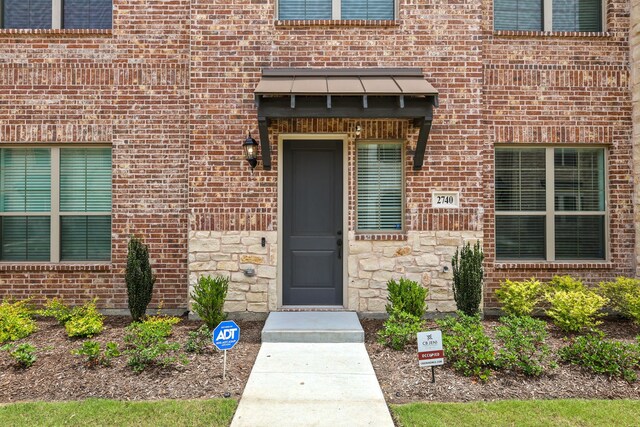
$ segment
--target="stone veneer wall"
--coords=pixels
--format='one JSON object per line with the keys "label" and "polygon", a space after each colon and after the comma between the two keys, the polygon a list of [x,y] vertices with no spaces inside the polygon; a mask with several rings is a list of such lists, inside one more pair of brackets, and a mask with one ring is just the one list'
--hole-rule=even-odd
{"label": "stone veneer wall", "polygon": [[[347,308],[362,313],[384,313],[386,301],[386,284],[388,280],[404,277],[416,281],[429,290],[428,299],[428,312],[450,312],[455,310],[452,291],[451,259],[457,247],[468,241],[482,240],[482,231],[409,231],[406,240],[356,240],[354,231],[349,233],[348,277]],[[231,277],[225,310],[234,313],[263,313],[277,309],[277,231],[191,231],[189,237],[189,285],[190,293],[200,276],[207,275],[221,275]],[[256,274],[250,278],[242,270],[253,268]],[[261,237],[266,238],[266,247],[261,246]]]}
{"label": "stone veneer wall", "polygon": [[635,186],[635,212],[634,219],[636,234],[635,245],[636,251],[636,275],[640,275],[640,209],[639,205],[640,201],[640,0],[631,0],[629,45],[630,43],[630,68],[631,72],[630,87],[632,95],[632,103],[633,111],[632,115],[633,125],[632,143],[633,147],[633,166]]}
{"label": "stone veneer wall", "polygon": [[[273,231],[262,232],[254,231],[189,231],[189,294],[201,275],[221,275],[230,277],[229,288],[224,310],[233,313],[239,312],[260,313],[276,310],[277,306],[277,290],[276,283],[277,267],[277,232]],[[255,269],[255,276],[246,276],[243,270]],[[264,236],[267,245],[261,246],[261,240]],[[188,307],[191,308],[191,300]]]}
{"label": "stone veneer wall", "polygon": [[478,240],[482,240],[482,231],[408,231],[406,240],[401,241],[355,240],[354,232],[350,232],[349,255],[348,308],[364,313],[384,313],[387,301],[386,282],[391,279],[407,278],[415,281],[428,289],[427,310],[431,312],[453,312],[456,308],[452,291],[452,276],[451,259],[457,248],[467,241],[474,243]]}

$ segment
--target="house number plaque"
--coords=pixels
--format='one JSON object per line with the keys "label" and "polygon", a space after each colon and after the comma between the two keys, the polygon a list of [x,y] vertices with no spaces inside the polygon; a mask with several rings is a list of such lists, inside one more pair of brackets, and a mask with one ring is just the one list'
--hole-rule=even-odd
{"label": "house number plaque", "polygon": [[432,208],[459,208],[459,204],[460,200],[459,196],[459,192],[436,191],[432,193]]}

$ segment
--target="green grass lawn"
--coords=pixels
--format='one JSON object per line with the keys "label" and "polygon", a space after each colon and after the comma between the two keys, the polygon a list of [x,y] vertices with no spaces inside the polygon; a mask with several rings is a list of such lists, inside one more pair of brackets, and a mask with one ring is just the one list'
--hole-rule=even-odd
{"label": "green grass lawn", "polygon": [[127,402],[108,400],[91,399],[86,401],[53,403],[47,402],[23,403],[11,404],[0,406],[0,423],[3,427],[18,426],[160,426],[229,426],[238,402],[232,399],[195,400],[179,401]]}
{"label": "green grass lawn", "polygon": [[630,400],[534,400],[526,401],[475,402],[471,403],[419,403],[390,406],[399,426],[419,426],[540,426],[640,426],[640,401]]}

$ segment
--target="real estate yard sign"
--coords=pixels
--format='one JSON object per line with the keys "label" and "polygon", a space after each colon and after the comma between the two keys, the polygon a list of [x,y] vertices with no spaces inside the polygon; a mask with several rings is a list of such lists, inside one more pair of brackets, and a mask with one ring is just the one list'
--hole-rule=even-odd
{"label": "real estate yard sign", "polygon": [[442,335],[441,331],[437,330],[435,331],[419,332],[417,335],[419,367],[424,367],[444,365],[444,354],[442,340]]}

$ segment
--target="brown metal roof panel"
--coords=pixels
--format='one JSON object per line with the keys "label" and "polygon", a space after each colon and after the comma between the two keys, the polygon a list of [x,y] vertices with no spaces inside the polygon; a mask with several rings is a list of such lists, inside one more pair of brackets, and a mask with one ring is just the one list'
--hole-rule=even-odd
{"label": "brown metal roof panel", "polygon": [[437,95],[438,91],[429,83],[422,77],[417,77],[393,76],[394,80],[401,89],[403,94],[424,95]]}
{"label": "brown metal roof panel", "polygon": [[328,77],[327,82],[328,90],[330,94],[349,94],[360,95],[366,93],[359,77]]}
{"label": "brown metal roof panel", "polygon": [[329,76],[338,77],[361,76],[422,76],[422,70],[418,68],[351,68],[347,69],[339,68],[263,68],[262,73],[263,77],[284,76]]}
{"label": "brown metal roof panel", "polygon": [[364,87],[366,94],[402,94],[400,87],[399,87],[391,77],[387,76],[388,77],[361,77],[361,82]]}
{"label": "brown metal roof panel", "polygon": [[267,78],[262,78],[255,89],[255,93],[260,94],[287,94],[291,93],[293,82],[293,78],[289,77],[271,77]]}
{"label": "brown metal roof panel", "polygon": [[325,77],[295,77],[292,87],[292,94],[327,94],[327,83]]}

